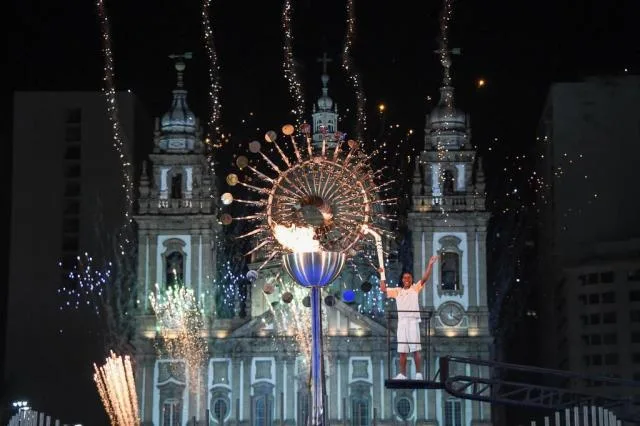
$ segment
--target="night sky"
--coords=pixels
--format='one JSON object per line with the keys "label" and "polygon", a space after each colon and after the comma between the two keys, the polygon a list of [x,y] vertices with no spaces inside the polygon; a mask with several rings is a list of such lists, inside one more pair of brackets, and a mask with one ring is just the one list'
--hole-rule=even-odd
{"label": "night sky", "polygon": [[[454,57],[452,71],[457,105],[472,115],[473,142],[484,157],[489,192],[505,184],[503,172],[515,154],[530,152],[535,136],[535,130],[550,82],[578,80],[589,75],[637,74],[640,69],[640,35],[637,29],[638,0],[569,1],[561,0],[513,1],[462,0],[455,2],[449,47],[461,47],[463,55]],[[381,101],[387,106],[385,124],[399,124],[401,129],[416,130],[407,145],[421,148],[426,114],[437,100],[442,73],[436,54],[441,1],[407,1],[377,2],[355,1],[357,23],[353,62],[362,77],[371,134],[382,125],[376,107]],[[176,76],[168,54],[193,51],[194,59],[189,61],[185,78],[192,110],[204,121],[209,113],[207,93],[207,60],[203,44],[199,1],[106,1],[110,18],[118,89],[136,92],[151,115],[160,117],[168,108]],[[222,128],[232,134],[232,144],[248,142],[233,135],[243,133],[241,121],[253,111],[256,124],[264,128],[277,128],[293,119],[288,111],[293,105],[282,70],[281,1],[246,2],[214,0],[210,13],[213,20],[214,38],[221,69]],[[12,0],[11,5],[7,81],[13,90],[100,90],[103,74],[99,27],[93,1],[65,0],[34,1]],[[311,103],[319,96],[321,65],[315,61],[324,51],[335,60],[329,65],[330,93],[342,113],[350,107],[352,121],[355,98],[339,65],[345,34],[345,1],[294,1],[294,55],[300,67],[309,118]],[[10,159],[11,115],[4,115],[5,194],[10,194]],[[148,138],[136,147],[137,162],[151,150],[153,134],[149,128]],[[480,77],[488,83],[480,89],[476,86]],[[5,108],[11,108],[11,96],[5,98]]]}

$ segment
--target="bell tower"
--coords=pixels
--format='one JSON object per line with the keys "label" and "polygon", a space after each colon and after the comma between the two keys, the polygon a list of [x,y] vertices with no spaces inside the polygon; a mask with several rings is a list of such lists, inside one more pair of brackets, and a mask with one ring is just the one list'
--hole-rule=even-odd
{"label": "bell tower", "polygon": [[158,287],[162,293],[171,286],[184,286],[192,289],[197,298],[212,294],[216,269],[215,239],[219,228],[214,200],[214,177],[205,154],[203,136],[197,119],[187,104],[187,94],[183,80],[187,59],[192,58],[190,53],[169,56],[174,60],[177,80],[169,110],[155,121],[153,153],[149,155],[150,162],[143,162],[139,188],[138,210],[135,219],[138,226],[138,262],[137,267],[139,320],[136,362],[138,394],[144,396],[141,405],[142,425],[161,424],[168,415],[172,421],[181,422],[196,408],[197,396],[189,391],[186,375],[177,368],[168,368],[167,365],[180,365],[181,360],[157,360],[153,341],[155,334],[155,321],[148,296]]}
{"label": "bell tower", "polygon": [[338,130],[338,113],[337,106],[328,94],[328,88],[329,76],[327,73],[327,64],[332,61],[325,52],[322,58],[318,58],[318,62],[322,62],[323,66],[323,74],[321,75],[322,87],[322,94],[313,106],[312,121],[313,119],[313,142],[316,147],[320,147],[325,139],[327,143],[327,148],[334,148],[340,137],[340,133]]}
{"label": "bell tower", "polygon": [[[434,266],[431,285],[422,292],[421,308],[434,312],[431,321],[431,359],[434,364],[426,371],[437,371],[437,357],[449,355],[471,358],[488,359],[492,339],[489,328],[487,298],[486,261],[486,236],[489,214],[485,208],[485,188],[482,164],[471,144],[471,129],[468,115],[456,107],[450,73],[450,52],[441,55],[444,74],[439,103],[426,117],[425,142],[422,152],[416,157],[412,188],[412,205],[407,217],[412,240],[414,276],[421,276],[431,255],[439,255],[439,260]],[[427,390],[425,397],[432,424],[469,425],[491,425],[491,416],[489,404],[452,398],[443,390]],[[469,370],[450,373],[469,375]]]}

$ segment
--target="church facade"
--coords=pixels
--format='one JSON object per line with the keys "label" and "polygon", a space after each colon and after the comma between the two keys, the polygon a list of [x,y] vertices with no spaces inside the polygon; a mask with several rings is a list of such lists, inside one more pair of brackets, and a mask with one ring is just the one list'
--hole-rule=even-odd
{"label": "church facade", "polygon": [[[136,382],[142,425],[305,425],[310,411],[309,378],[310,324],[304,290],[292,283],[277,263],[264,263],[260,250],[252,254],[250,269],[260,269],[252,277],[245,296],[246,314],[221,319],[211,312],[202,336],[206,341],[206,363],[196,371],[189,371],[189,360],[169,357],[156,350],[159,332],[149,299],[150,293],[178,285],[188,286],[206,305],[225,285],[224,280],[216,281],[217,259],[215,242],[220,230],[214,175],[209,168],[197,119],[189,109],[183,84],[184,60],[177,59],[178,82],[169,112],[156,122],[151,167],[144,166],[140,184],[139,208],[135,218],[138,228],[138,330],[136,336]],[[488,359],[491,338],[488,327],[485,257],[486,214],[482,168],[471,146],[468,117],[453,106],[453,88],[444,81],[441,103],[428,115],[424,150],[417,156],[412,189],[412,205],[407,218],[412,243],[414,276],[420,277],[431,255],[440,254],[431,282],[421,294],[421,304],[429,319],[423,322],[425,360],[422,370],[432,376],[437,371],[438,357],[448,355]],[[444,426],[491,425],[490,404],[450,398],[444,391],[424,389],[387,389],[384,382],[397,374],[397,355],[394,348],[395,330],[387,316],[396,306],[383,298],[378,288],[377,274],[372,268],[347,268],[323,295],[323,313],[327,414],[330,425],[389,425],[402,424]],[[321,142],[324,134],[338,134],[338,111],[328,93],[326,66],[322,78],[322,95],[315,104],[312,118],[314,141]],[[401,265],[392,262],[387,268],[388,277],[400,277]],[[408,374],[412,378],[416,369],[409,361]],[[476,371],[464,371],[468,375],[485,373]]]}

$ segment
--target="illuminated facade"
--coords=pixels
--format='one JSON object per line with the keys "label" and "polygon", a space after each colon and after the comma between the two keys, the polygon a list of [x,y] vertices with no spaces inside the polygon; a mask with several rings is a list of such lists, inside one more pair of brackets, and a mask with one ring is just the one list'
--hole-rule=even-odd
{"label": "illuminated facade", "polygon": [[[309,376],[310,324],[304,290],[292,283],[277,263],[266,263],[248,285],[244,306],[236,300],[235,314],[228,318],[216,317],[209,295],[221,291],[225,283],[215,284],[216,259],[214,242],[218,233],[217,210],[210,196],[214,191],[195,118],[188,108],[180,77],[183,70],[177,69],[180,75],[171,110],[156,126],[156,147],[151,157],[153,166],[144,172],[140,187],[140,209],[136,218],[139,225],[139,278],[141,316],[137,344],[137,386],[144,425],[184,425],[196,418],[197,424],[238,424],[256,426],[277,424],[302,425],[309,412]],[[400,421],[424,425],[490,425],[490,408],[473,403],[448,400],[440,391],[385,389],[385,380],[396,375],[396,350],[388,351],[385,311],[396,306],[383,299],[378,287],[377,272],[367,265],[349,266],[323,294],[327,403],[329,424],[372,425],[392,425]],[[484,233],[487,219],[480,170],[475,187],[470,181],[476,157],[468,144],[468,131],[464,120],[462,130],[456,128],[450,141],[450,161],[433,162],[434,149],[426,149],[420,156],[418,168],[453,166],[453,182],[445,181],[438,188],[453,184],[453,193],[424,189],[432,180],[417,178],[409,221],[414,237],[414,273],[420,276],[431,253],[442,252],[445,268],[436,267],[434,286],[423,293],[422,305],[438,313],[432,320],[436,342],[429,359],[434,363],[438,354],[450,353],[487,359],[490,340],[487,322]],[[156,282],[162,288],[182,282],[204,298],[209,324],[204,334],[208,341],[208,361],[191,384],[186,360],[157,357],[153,343],[157,332],[154,317],[146,300]],[[338,135],[337,109],[328,94],[328,76],[324,72],[322,94],[314,108],[312,133],[321,139],[326,133]],[[400,264],[387,265],[387,274],[394,286],[400,276]],[[254,252],[249,269],[257,269],[264,263],[264,252]],[[438,109],[429,117],[428,130],[444,122],[436,120],[445,111]],[[450,209],[448,202],[456,203],[465,199],[468,209]],[[444,216],[458,225],[441,224]],[[408,375],[413,377],[415,369],[410,360]]]}

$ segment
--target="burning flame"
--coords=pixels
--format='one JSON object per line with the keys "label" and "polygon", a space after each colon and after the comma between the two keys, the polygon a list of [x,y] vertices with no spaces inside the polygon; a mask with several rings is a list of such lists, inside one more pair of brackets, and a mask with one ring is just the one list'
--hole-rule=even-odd
{"label": "burning flame", "polygon": [[276,224],[273,230],[273,235],[283,247],[293,252],[315,252],[320,251],[320,244],[318,240],[314,238],[315,234],[313,227],[297,227],[294,225],[287,227],[282,225]]}

